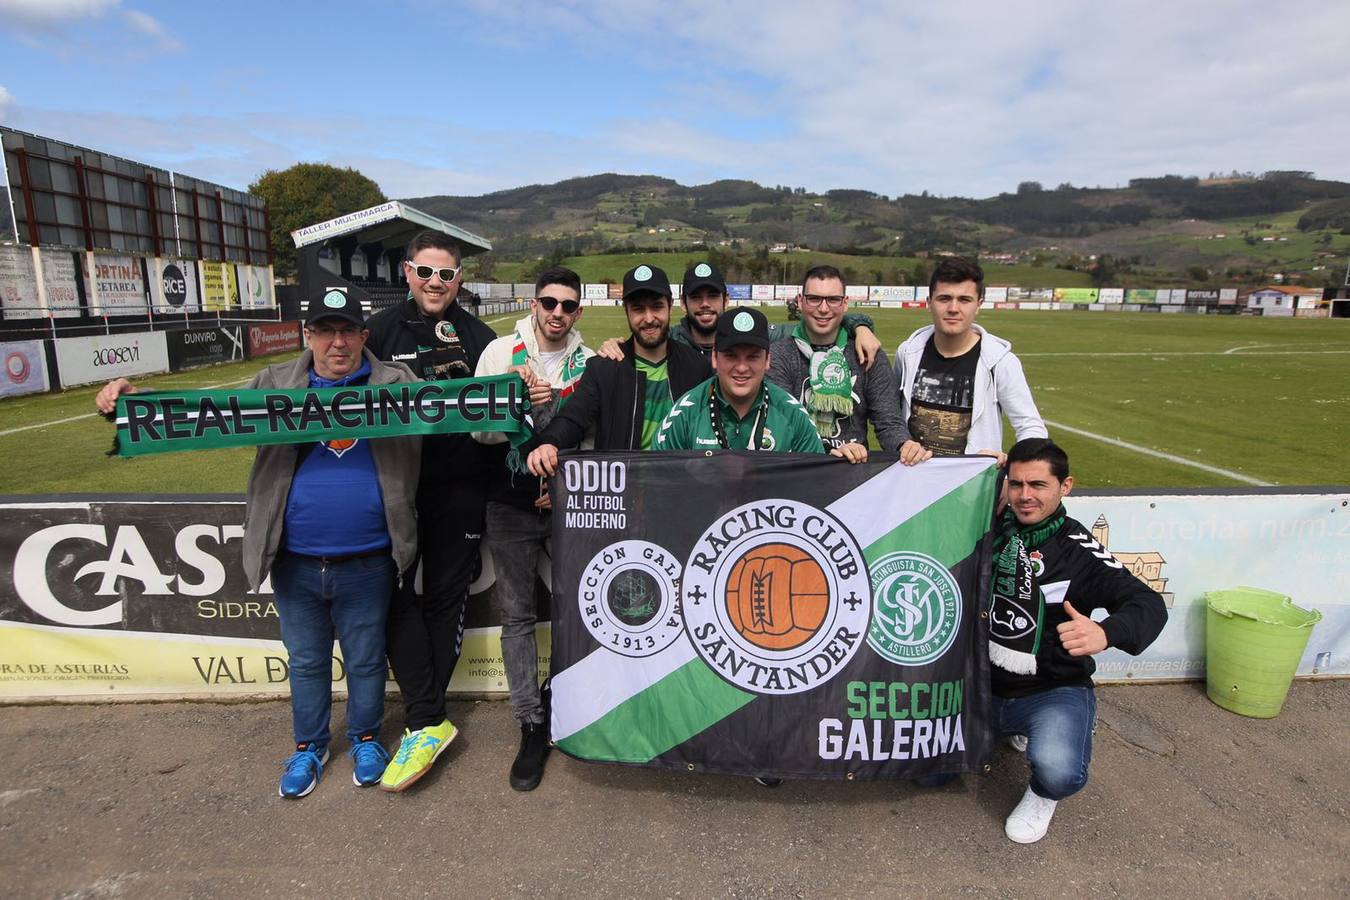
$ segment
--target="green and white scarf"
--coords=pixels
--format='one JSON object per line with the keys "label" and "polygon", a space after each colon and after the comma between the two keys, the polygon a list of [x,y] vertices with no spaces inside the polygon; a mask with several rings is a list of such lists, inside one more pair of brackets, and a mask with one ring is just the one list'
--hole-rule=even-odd
{"label": "green and white scarf", "polygon": [[1035,674],[1044,621],[1044,597],[1038,586],[1029,554],[1058,532],[1065,522],[1065,511],[1062,503],[1055,512],[1037,524],[1029,526],[1020,525],[1011,509],[1006,509],[1000,521],[994,544],[995,553],[992,592],[989,611],[990,633],[990,662],[1007,671],[1027,675]]}
{"label": "green and white scarf", "polygon": [[140,392],[119,397],[114,417],[117,428],[112,455],[133,456],[174,451],[350,439],[476,432],[504,432],[517,447],[532,436],[525,419],[527,395],[520,375],[509,374],[482,378],[309,389],[206,390]]}
{"label": "green and white scarf", "polygon": [[856,399],[853,392],[854,378],[844,350],[847,340],[844,328],[840,328],[833,346],[823,350],[816,350],[809,341],[803,323],[798,322],[793,333],[793,339],[800,352],[809,360],[809,374],[810,396],[804,399],[804,404],[810,413],[821,436],[833,436],[835,419],[852,415]]}
{"label": "green and white scarf", "polygon": [[[559,408],[575,390],[576,384],[585,370],[586,362],[584,347],[579,341],[573,352],[567,356],[563,363],[562,378],[563,384],[559,394]],[[528,365],[528,349],[518,327],[514,334],[515,339],[512,350],[512,366]]]}

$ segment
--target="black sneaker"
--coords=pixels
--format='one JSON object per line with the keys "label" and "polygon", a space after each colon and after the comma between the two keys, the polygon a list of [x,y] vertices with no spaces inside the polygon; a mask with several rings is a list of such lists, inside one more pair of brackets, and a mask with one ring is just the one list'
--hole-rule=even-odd
{"label": "black sneaker", "polygon": [[783,782],[782,778],[767,776],[755,776],[756,783],[764,787],[771,788],[775,788],[781,786]]}
{"label": "black sneaker", "polygon": [[527,723],[521,725],[521,742],[519,751],[511,768],[509,780],[511,788],[517,791],[529,791],[535,789],[541,781],[549,748],[548,725],[544,723]]}

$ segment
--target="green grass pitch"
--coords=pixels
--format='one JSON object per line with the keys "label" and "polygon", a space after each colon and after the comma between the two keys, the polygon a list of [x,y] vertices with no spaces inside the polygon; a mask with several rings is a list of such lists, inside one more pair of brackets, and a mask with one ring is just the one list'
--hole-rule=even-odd
{"label": "green grass pitch", "polygon": [[[1350,485],[1350,375],[1350,321],[1121,313],[1001,311],[986,309],[978,322],[1013,343],[1052,436],[1068,450],[1080,488],[1240,487],[1256,482],[1286,485]],[[108,458],[112,427],[92,414],[94,386],[57,393],[0,400],[0,451],[10,463],[0,470],[0,494],[83,493],[237,493],[242,491],[253,453],[247,449],[176,453],[132,459]],[[143,386],[180,388],[239,385],[267,361],[254,361],[141,379]],[[924,310],[870,310],[888,355],[915,328],[930,321]],[[627,330],[620,308],[587,307],[579,326],[591,346]],[[488,318],[499,333],[510,328],[517,315]],[[783,318],[782,309],[769,309],[771,317]]]}

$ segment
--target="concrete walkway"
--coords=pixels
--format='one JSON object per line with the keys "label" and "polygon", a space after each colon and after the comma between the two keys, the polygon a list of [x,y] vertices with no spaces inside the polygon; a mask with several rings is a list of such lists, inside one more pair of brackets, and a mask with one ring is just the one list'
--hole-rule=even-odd
{"label": "concrete walkway", "polygon": [[529,794],[512,793],[505,777],[519,737],[505,702],[454,703],[451,714],[463,733],[422,784],[402,796],[355,788],[341,743],[320,787],[304,801],[282,801],[275,792],[280,760],[288,753],[289,709],[286,703],[18,707],[0,709],[0,897],[471,897],[550,896],[730,897],[979,896],[1350,896],[1350,680],[1296,683],[1282,716],[1266,721],[1240,718],[1209,703],[1200,684],[1102,688],[1091,783],[1061,806],[1047,838],[1033,847],[1009,843],[1001,826],[1027,783],[1024,759],[1003,746],[988,773],[930,792],[902,783],[792,783],[766,790],[748,779],[680,774],[581,763],[554,753],[541,788]]}

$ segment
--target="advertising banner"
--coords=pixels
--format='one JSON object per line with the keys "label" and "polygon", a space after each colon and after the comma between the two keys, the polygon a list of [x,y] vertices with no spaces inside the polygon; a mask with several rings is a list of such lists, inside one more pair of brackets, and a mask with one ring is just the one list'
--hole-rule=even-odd
{"label": "advertising banner", "polygon": [[170,371],[165,332],[157,331],[64,338],[59,338],[54,341],[56,355],[57,377],[62,387],[84,384],[101,383],[114,378]]}
{"label": "advertising banner", "polygon": [[81,313],[77,279],[83,277],[82,267],[77,267],[75,254],[70,251],[60,250],[45,250],[40,252],[43,284],[49,314],[56,318],[78,317]]}
{"label": "advertising banner", "polygon": [[1186,297],[1186,291],[1183,289],[1159,289],[1157,293],[1159,304],[1184,304]]}
{"label": "advertising banner", "polygon": [[727,295],[729,300],[734,302],[739,301],[748,301],[752,299],[752,285],[748,284],[727,284]]}
{"label": "advertising banner", "polygon": [[874,285],[869,287],[869,299],[876,301],[883,304],[890,302],[912,302],[915,298],[915,290],[912,286]]}
{"label": "advertising banner", "polygon": [[93,308],[99,315],[128,315],[147,312],[148,302],[141,261],[139,257],[96,254],[92,257]]}
{"label": "advertising banner", "polygon": [[241,266],[237,267],[239,272],[241,305],[245,309],[261,309],[272,308],[276,306],[270,268],[262,266]]}
{"label": "advertising banner", "polygon": [[44,315],[40,307],[34,270],[32,250],[29,246],[0,245],[0,306],[6,319],[39,318]]}
{"label": "advertising banner", "polygon": [[[130,501],[53,502],[46,499],[0,504],[0,698],[142,695],[209,696],[286,693],[288,669],[269,581],[256,594],[250,591],[243,575],[241,544],[245,508],[241,498],[224,501],[195,498]],[[501,654],[498,620],[492,614],[495,565],[484,547],[480,577],[472,585],[461,659],[450,686],[453,693],[507,691]],[[549,647],[547,556],[536,591],[541,649]],[[341,687],[343,661],[335,644],[332,670],[335,687]]]}
{"label": "advertising banner", "polygon": [[1056,290],[1052,288],[1034,288],[1034,289],[1011,286],[1008,290],[1008,300],[1013,301],[1051,301],[1055,299]]}
{"label": "advertising banner", "polygon": [[1219,305],[1232,305],[1236,304],[1238,296],[1238,292],[1236,288],[1224,288],[1219,290]]}
{"label": "advertising banner", "polygon": [[918,468],[872,463],[844,467],[823,460],[771,454],[565,454],[554,495],[552,735],[556,746],[575,758],[709,772],[817,778],[910,778],[927,773],[969,771],[988,758],[988,634],[981,616],[990,563],[986,533],[996,490],[996,468],[975,458],[933,460]]}
{"label": "advertising banner", "polygon": [[1131,289],[1127,289],[1125,296],[1125,302],[1139,304],[1153,304],[1158,302],[1158,292],[1154,289],[1148,289],[1135,288]]}
{"label": "advertising banner", "polygon": [[991,286],[986,288],[985,295],[985,301],[993,303],[1004,303],[1008,301],[1008,289],[1006,286],[1000,287],[995,287]]}
{"label": "advertising banner", "polygon": [[247,330],[247,351],[249,359],[283,351],[298,351],[303,345],[303,336],[300,322],[289,321],[257,324],[249,326]]}
{"label": "advertising banner", "polygon": [[621,302],[623,293],[623,287],[621,283],[617,283],[608,285],[607,299]]}
{"label": "advertising banner", "polygon": [[176,330],[165,332],[170,366],[173,371],[245,359],[245,341],[243,325]]}
{"label": "advertising banner", "polygon": [[1217,303],[1219,299],[1219,291],[1207,289],[1189,289],[1185,291],[1185,300],[1192,302],[1213,302]]}
{"label": "advertising banner", "polygon": [[774,286],[774,292],[773,299],[785,301],[789,299],[795,298],[800,291],[800,285],[792,284],[779,284]]}
{"label": "advertising banner", "polygon": [[206,311],[224,312],[239,307],[239,297],[234,264],[214,261],[200,261],[199,265],[202,279],[203,307]]}
{"label": "advertising banner", "polygon": [[927,285],[915,286],[915,301],[926,305],[931,291]]}
{"label": "advertising banner", "polygon": [[1120,288],[1100,288],[1098,294],[1098,299],[1101,303],[1108,304],[1118,304],[1124,302],[1124,289]]}
{"label": "advertising banner", "polygon": [[1055,288],[1053,292],[1053,299],[1062,303],[1084,304],[1098,302],[1098,288]]}
{"label": "advertising banner", "polygon": [[582,285],[582,298],[594,301],[608,299],[608,285],[603,283],[587,283]]}
{"label": "advertising banner", "polygon": [[43,342],[38,340],[0,343],[0,361],[3,365],[3,372],[0,376],[0,397],[15,396],[48,391],[50,387]]}
{"label": "advertising banner", "polygon": [[751,299],[758,301],[766,301],[774,299],[774,286],[767,284],[753,284],[751,291]]}
{"label": "advertising banner", "polygon": [[845,295],[848,300],[850,305],[856,305],[861,302],[869,300],[869,287],[866,285],[847,285],[845,288]]}
{"label": "advertising banner", "polygon": [[198,296],[193,261],[180,259],[163,258],[154,260],[156,276],[152,280],[154,291],[155,312],[160,314],[193,313],[200,311],[200,302]]}

